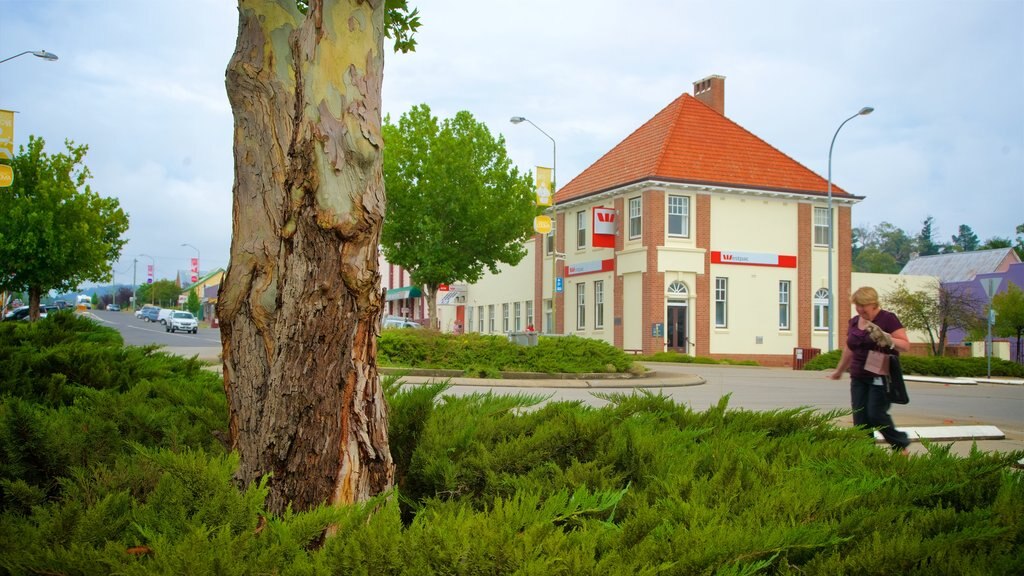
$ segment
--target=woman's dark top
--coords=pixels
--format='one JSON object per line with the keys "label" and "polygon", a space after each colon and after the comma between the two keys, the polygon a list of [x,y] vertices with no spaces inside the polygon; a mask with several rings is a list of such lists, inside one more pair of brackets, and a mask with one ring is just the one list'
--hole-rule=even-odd
{"label": "woman's dark top", "polygon": [[[861,378],[873,378],[879,376],[864,369],[865,362],[869,351],[874,350],[898,354],[897,350],[880,347],[875,344],[866,330],[862,330],[858,327],[859,317],[855,315],[849,322],[847,345],[853,354],[849,370],[852,377]],[[890,334],[904,327],[896,315],[886,310],[879,310],[873,322],[884,331]]]}

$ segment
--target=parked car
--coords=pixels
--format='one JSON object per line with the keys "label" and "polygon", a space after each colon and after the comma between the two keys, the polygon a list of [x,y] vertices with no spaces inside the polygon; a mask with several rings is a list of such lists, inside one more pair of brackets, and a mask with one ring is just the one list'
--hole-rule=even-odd
{"label": "parked car", "polygon": [[109,311],[113,311],[118,312],[121,310],[119,305],[112,303],[107,305],[107,310]]}
{"label": "parked car", "polygon": [[159,322],[159,314],[161,311],[160,307],[150,306],[148,307],[143,307],[142,312],[142,319],[148,322]]}
{"label": "parked car", "polygon": [[421,324],[400,316],[385,316],[382,321],[382,328],[422,328]]}
{"label": "parked car", "polygon": [[169,319],[175,310],[176,309],[170,308],[168,309],[161,309],[158,314],[158,321],[162,324],[166,326]]}
{"label": "parked car", "polygon": [[[4,321],[19,320],[29,320],[29,306],[20,306],[8,312],[3,318]],[[56,312],[60,310],[57,306],[49,305],[40,306],[39,313],[39,318],[46,318],[49,313]]]}
{"label": "parked car", "polygon": [[150,304],[146,304],[139,308],[134,313],[136,318],[143,319],[144,317],[144,312],[149,308],[158,308]]}
{"label": "parked car", "polygon": [[175,311],[166,319],[166,332],[175,332],[179,330],[193,333],[194,335],[198,330],[198,322],[191,312],[183,311]]}

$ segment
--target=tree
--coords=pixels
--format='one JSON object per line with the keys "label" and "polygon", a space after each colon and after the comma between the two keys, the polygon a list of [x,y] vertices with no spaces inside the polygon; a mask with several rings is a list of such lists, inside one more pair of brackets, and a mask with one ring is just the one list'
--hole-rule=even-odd
{"label": "tree", "polygon": [[199,316],[200,306],[200,301],[197,295],[196,290],[189,290],[187,298],[185,308],[187,310],[197,317]]}
{"label": "tree", "polygon": [[951,250],[955,252],[966,252],[978,250],[979,245],[979,240],[977,236],[968,225],[961,224],[958,230],[958,234],[952,236],[952,241]]}
{"label": "tree", "polygon": [[862,248],[853,259],[853,266],[856,271],[861,272],[889,274],[898,274],[902,268],[896,261],[892,255],[883,252],[877,248],[874,247]]}
{"label": "tree", "polygon": [[295,0],[240,0],[237,45],[226,71],[226,86],[235,121],[232,253],[218,299],[231,448],[241,456],[235,479],[244,486],[268,476],[266,505],[270,511],[305,510],[325,503],[342,504],[366,499],[392,487],[394,472],[387,437],[386,408],[375,359],[382,306],[377,257],[385,200],[381,170],[381,88],[384,33],[394,35],[398,49],[408,50],[419,19],[404,1],[314,0],[296,5]]}
{"label": "tree", "polygon": [[137,294],[138,303],[143,304],[151,303],[163,307],[175,307],[177,304],[178,296],[181,292],[180,288],[171,280],[163,279],[158,280],[151,284],[144,284],[138,287]]}
{"label": "tree", "polygon": [[979,314],[983,301],[963,285],[943,285],[935,281],[926,290],[910,291],[904,282],[898,281],[894,289],[885,296],[885,307],[896,314],[907,329],[927,333],[933,356],[943,356],[948,332],[951,328],[971,329],[979,320]]}
{"label": "tree", "polygon": [[1022,349],[1022,339],[1024,339],[1024,291],[1014,283],[1010,282],[1007,290],[996,295],[992,298],[991,307],[996,313],[995,323],[993,325],[993,335],[1000,337],[1015,337],[1017,341],[1015,362],[1024,363],[1024,349]]}
{"label": "tree", "polygon": [[503,137],[494,138],[485,125],[476,121],[469,112],[463,111],[443,121],[432,115],[428,106],[424,104],[414,107],[393,125],[388,117],[384,125],[384,174],[389,203],[388,216],[384,224],[382,244],[387,260],[408,270],[413,284],[425,287],[432,321],[437,327],[436,298],[439,285],[460,281],[472,283],[479,280],[485,269],[497,274],[499,263],[515,265],[526,255],[524,241],[533,234],[532,221],[537,212],[534,190],[529,174],[520,174],[508,158]]}
{"label": "tree", "polygon": [[1017,254],[1020,259],[1024,260],[1024,224],[1021,224],[1015,227],[1016,236],[1015,243],[1013,247]]}
{"label": "tree", "polygon": [[922,228],[916,239],[918,256],[926,256],[939,254],[941,250],[942,246],[934,241],[933,224],[935,219],[931,216],[927,216],[923,223]]}
{"label": "tree", "polygon": [[[917,245],[916,240],[911,238],[902,230],[887,222],[883,222],[872,229],[864,227],[858,227],[853,230],[853,241],[856,247],[853,251],[854,263],[854,271],[861,272],[870,271],[859,266],[872,266],[884,265],[892,273],[898,273],[909,260]],[[890,256],[895,265],[890,267],[887,259],[881,259],[877,253],[885,254]],[[862,252],[868,252],[868,257],[860,258]]]}
{"label": "tree", "polygon": [[988,239],[977,248],[980,250],[987,250],[1005,248],[1011,248],[1013,245],[1011,240],[1007,238],[995,236]]}
{"label": "tree", "polygon": [[129,221],[116,198],[102,198],[85,183],[92,176],[83,161],[89,147],[65,141],[66,152],[49,155],[44,150],[44,139],[30,136],[28,147],[22,145],[12,161],[14,180],[11,187],[0,189],[0,272],[0,291],[26,291],[29,296],[30,318],[38,319],[41,296],[51,290],[75,291],[82,282],[104,282],[110,279],[110,262],[117,260],[126,241],[123,235],[128,229]]}

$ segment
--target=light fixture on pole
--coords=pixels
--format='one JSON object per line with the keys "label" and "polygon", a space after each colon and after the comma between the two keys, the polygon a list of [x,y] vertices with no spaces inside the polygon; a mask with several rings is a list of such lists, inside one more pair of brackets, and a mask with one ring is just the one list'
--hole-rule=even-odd
{"label": "light fixture on pole", "polygon": [[[139,256],[149,258],[151,262],[150,269],[147,274],[147,278],[149,281],[149,290],[151,298],[151,304],[155,303],[154,297],[155,271],[155,259],[151,256],[147,254],[139,254]],[[152,277],[149,275],[152,274]]]}
{"label": "light fixture on pole", "polygon": [[552,142],[553,151],[552,172],[552,189],[551,202],[552,224],[551,234],[552,248],[552,297],[551,301],[552,313],[550,329],[551,333],[557,333],[557,310],[556,299],[557,269],[557,245],[556,238],[557,230],[556,197],[555,193],[557,189],[557,145],[555,139],[534,123],[527,118],[520,116],[514,116],[510,118],[510,122],[517,125],[523,122],[527,122],[544,135]]}
{"label": "light fixture on pole", "polygon": [[0,60],[0,63],[6,62],[15,58],[28,54],[30,54],[48,61],[54,61],[58,60],[58,56],[45,50],[41,50],[37,51],[25,51],[10,57]]}
{"label": "light fixture on pole", "polygon": [[872,113],[875,109],[871,107],[863,107],[862,109],[842,122],[835,132],[830,145],[828,160],[828,189],[827,194],[828,210],[828,282],[827,318],[828,326],[828,342],[827,351],[832,352],[833,348],[834,321],[835,313],[833,305],[834,301],[833,286],[833,245],[834,241],[833,216],[832,173],[832,155],[834,144],[839,132],[845,124],[856,117]]}

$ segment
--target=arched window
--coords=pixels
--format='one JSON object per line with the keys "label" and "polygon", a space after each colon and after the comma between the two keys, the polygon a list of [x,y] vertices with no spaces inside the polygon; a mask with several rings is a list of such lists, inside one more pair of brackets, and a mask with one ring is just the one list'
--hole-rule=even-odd
{"label": "arched window", "polygon": [[667,290],[668,294],[672,296],[684,296],[688,295],[688,290],[687,286],[683,283],[678,281],[674,281],[668,286]]}
{"label": "arched window", "polygon": [[830,314],[829,311],[829,290],[822,288],[815,292],[813,299],[813,321],[815,330],[828,330]]}

